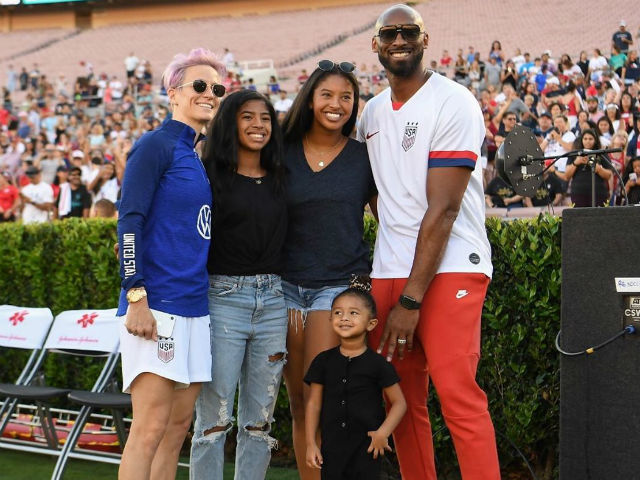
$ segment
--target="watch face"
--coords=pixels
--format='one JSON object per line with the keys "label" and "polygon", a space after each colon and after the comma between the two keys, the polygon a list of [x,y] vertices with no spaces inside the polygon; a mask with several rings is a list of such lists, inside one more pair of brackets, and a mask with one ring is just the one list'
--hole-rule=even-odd
{"label": "watch face", "polygon": [[144,290],[133,290],[128,292],[126,296],[129,303],[134,303],[139,301],[146,296],[146,291]]}
{"label": "watch face", "polygon": [[421,304],[417,301],[411,297],[405,295],[401,295],[399,299],[399,302],[401,306],[410,310],[416,310],[420,309]]}

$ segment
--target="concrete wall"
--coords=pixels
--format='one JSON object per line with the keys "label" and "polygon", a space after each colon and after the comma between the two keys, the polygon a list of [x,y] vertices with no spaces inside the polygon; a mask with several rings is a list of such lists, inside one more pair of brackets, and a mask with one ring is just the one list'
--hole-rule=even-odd
{"label": "concrete wall", "polygon": [[13,10],[3,11],[0,15],[0,32],[46,29],[56,28],[71,29],[75,28],[75,13],[70,8],[68,12],[56,11],[58,12],[44,13],[22,12],[17,13]]}
{"label": "concrete wall", "polygon": [[[295,0],[218,0],[202,2],[185,0],[167,4],[136,6],[115,6],[106,8],[95,3],[90,14],[92,27],[97,28],[112,25],[161,21],[184,20],[207,17],[249,15],[350,5],[378,3],[389,3],[389,0],[309,0],[305,1]],[[76,28],[75,9],[70,5],[63,11],[43,12],[44,6],[36,11],[28,11],[12,8],[6,8],[0,11],[0,32],[41,29],[62,28]]]}

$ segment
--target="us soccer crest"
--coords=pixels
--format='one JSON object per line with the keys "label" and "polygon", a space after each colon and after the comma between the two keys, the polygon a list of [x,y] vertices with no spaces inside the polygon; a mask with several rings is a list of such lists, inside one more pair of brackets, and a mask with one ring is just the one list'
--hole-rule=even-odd
{"label": "us soccer crest", "polygon": [[172,338],[158,337],[158,357],[162,362],[167,363],[173,360],[174,356],[175,344]]}
{"label": "us soccer crest", "polygon": [[405,152],[406,152],[414,145],[416,136],[417,134],[418,122],[408,122],[405,128],[404,136],[402,142],[402,146]]}

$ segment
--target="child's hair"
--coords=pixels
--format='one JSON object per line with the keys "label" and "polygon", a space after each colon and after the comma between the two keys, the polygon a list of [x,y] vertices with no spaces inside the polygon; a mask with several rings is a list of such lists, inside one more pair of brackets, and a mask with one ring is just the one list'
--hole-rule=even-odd
{"label": "child's hair", "polygon": [[333,300],[332,304],[332,308],[337,300],[342,297],[350,295],[361,299],[364,303],[369,311],[371,318],[377,318],[377,310],[374,298],[368,291],[359,288],[349,287],[338,294]]}

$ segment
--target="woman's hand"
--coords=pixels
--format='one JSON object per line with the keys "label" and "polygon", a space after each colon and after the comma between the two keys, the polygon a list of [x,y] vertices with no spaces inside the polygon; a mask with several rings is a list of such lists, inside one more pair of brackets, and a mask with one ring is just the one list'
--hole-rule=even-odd
{"label": "woman's hand", "polygon": [[126,317],[125,326],[128,332],[133,335],[142,337],[148,340],[152,340],[157,341],[157,326],[156,321],[149,308],[146,297],[137,302],[129,304]]}
{"label": "woman's hand", "polygon": [[573,163],[577,166],[580,165],[587,165],[588,161],[588,158],[585,156],[579,156],[575,158]]}

